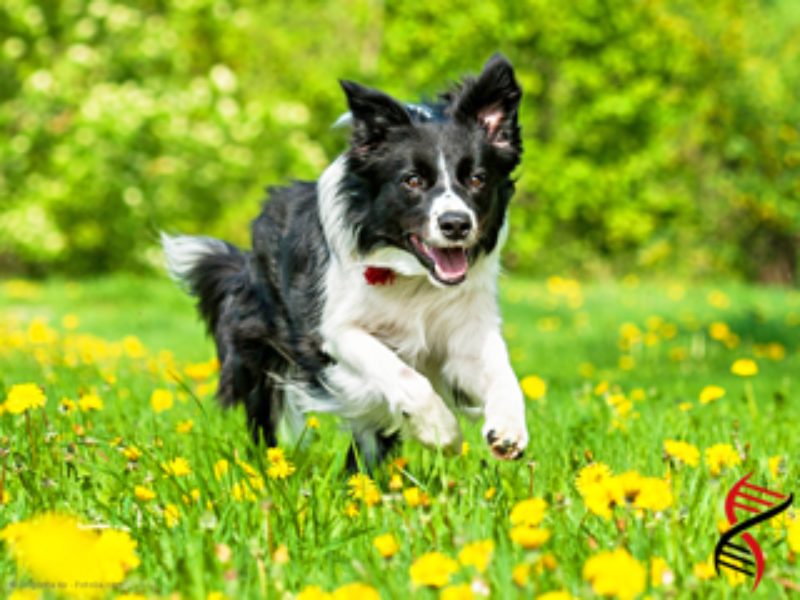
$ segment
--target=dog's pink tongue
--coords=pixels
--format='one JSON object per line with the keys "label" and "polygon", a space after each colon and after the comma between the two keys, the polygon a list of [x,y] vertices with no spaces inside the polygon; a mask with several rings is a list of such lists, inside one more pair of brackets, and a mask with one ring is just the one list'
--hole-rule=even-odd
{"label": "dog's pink tongue", "polygon": [[466,252],[463,248],[441,248],[431,247],[431,256],[435,262],[438,274],[443,280],[452,281],[462,278],[467,271],[468,267]]}

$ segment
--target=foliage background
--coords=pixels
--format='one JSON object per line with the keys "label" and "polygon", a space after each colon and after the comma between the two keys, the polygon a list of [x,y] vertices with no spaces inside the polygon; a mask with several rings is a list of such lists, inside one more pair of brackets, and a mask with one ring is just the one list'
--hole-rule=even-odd
{"label": "foliage background", "polygon": [[800,59],[800,4],[793,0],[585,0],[382,2],[376,0],[233,2],[223,0],[63,1],[6,0],[0,7],[0,270],[41,274],[57,271],[71,274],[150,269],[158,260],[155,234],[159,229],[215,234],[247,245],[248,223],[258,209],[263,186],[298,178],[314,178],[344,146],[344,134],[329,128],[345,106],[336,78],[356,79],[408,100],[434,93],[461,74],[475,71],[497,49],[515,63],[525,94],[521,115],[527,143],[506,262],[511,268],[534,273],[563,270],[596,275],[628,271],[724,276],[787,282],[796,279],[800,221]]}

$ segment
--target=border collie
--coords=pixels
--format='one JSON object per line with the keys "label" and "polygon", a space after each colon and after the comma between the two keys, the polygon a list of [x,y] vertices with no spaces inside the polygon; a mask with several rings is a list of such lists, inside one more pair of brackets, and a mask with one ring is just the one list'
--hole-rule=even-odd
{"label": "border collie", "polygon": [[524,402],[501,335],[497,293],[500,253],[507,231],[507,209],[515,187],[510,175],[519,162],[522,149],[517,114],[521,93],[510,62],[495,54],[477,77],[469,77],[433,102],[406,105],[381,92],[349,81],[340,81],[349,105],[348,121],[353,130],[349,148],[324,171],[319,180],[268,189],[269,199],[252,225],[252,251],[243,251],[216,238],[161,235],[169,272],[198,298],[198,307],[216,343],[220,366],[218,397],[225,406],[243,402],[254,438],[274,446],[279,418],[314,411],[334,412],[349,423],[362,461],[371,466],[380,461],[401,435],[453,454],[460,450],[462,435],[453,410],[484,418],[482,432],[493,454],[500,459],[518,459],[528,443]]}

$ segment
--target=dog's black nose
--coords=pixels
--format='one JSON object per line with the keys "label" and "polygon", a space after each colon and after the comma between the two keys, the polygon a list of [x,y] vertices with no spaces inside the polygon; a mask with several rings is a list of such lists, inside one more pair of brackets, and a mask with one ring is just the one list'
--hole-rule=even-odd
{"label": "dog's black nose", "polygon": [[465,239],[470,233],[472,226],[472,221],[468,213],[457,211],[447,211],[438,218],[438,225],[443,235],[449,240],[458,241]]}

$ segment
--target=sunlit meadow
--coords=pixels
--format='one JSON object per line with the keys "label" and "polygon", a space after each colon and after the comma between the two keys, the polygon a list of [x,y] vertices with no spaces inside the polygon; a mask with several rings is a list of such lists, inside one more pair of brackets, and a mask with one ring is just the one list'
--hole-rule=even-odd
{"label": "sunlit meadow", "polygon": [[531,444],[523,461],[502,464],[489,456],[476,424],[464,422],[466,440],[460,456],[447,458],[410,443],[376,473],[351,476],[343,468],[349,440],[339,423],[324,415],[310,416],[298,438],[284,437],[280,448],[255,448],[248,440],[241,411],[222,411],[213,400],[217,370],[213,350],[186,297],[169,282],[118,277],[82,283],[6,281],[0,287],[0,595],[17,600],[62,595],[72,598],[296,598],[300,599],[479,598],[787,598],[800,596],[800,511],[790,511],[754,530],[767,558],[764,579],[754,594],[751,580],[725,570],[718,578],[710,558],[726,522],[722,503],[732,484],[752,470],[754,482],[774,490],[800,493],[800,293],[731,285],[716,287],[644,283],[630,277],[617,284],[585,286],[561,276],[534,282],[509,277],[502,281],[506,339],[528,403]]}

